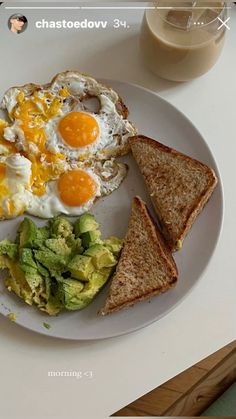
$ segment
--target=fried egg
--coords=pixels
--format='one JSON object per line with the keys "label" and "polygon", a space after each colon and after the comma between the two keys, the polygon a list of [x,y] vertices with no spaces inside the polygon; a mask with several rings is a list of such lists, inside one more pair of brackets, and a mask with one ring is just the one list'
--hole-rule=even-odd
{"label": "fried egg", "polygon": [[67,166],[67,170],[55,179],[50,181],[45,184],[44,194],[35,194],[32,186],[34,183],[33,178],[32,163],[27,159],[19,154],[0,158],[0,218],[5,219],[13,218],[25,212],[29,214],[43,218],[50,218],[61,213],[73,216],[80,215],[89,210],[98,198],[109,194],[119,187],[127,172],[127,166],[123,164],[114,162],[113,160],[91,164],[85,166],[81,163]]}
{"label": "fried egg", "polygon": [[[128,111],[116,92],[104,86],[93,79],[76,72],[66,72],[58,75],[51,84],[40,86],[31,84],[20,87],[11,88],[5,93],[2,103],[2,108],[6,109],[13,123],[4,129],[4,138],[11,142],[15,142],[19,150],[29,153],[29,148],[34,144],[34,154],[41,153],[45,154],[49,153],[60,156],[62,155],[68,159],[84,160],[96,156],[97,160],[124,154],[128,151],[128,138],[136,133],[135,127],[127,120]],[[97,98],[100,108],[96,111],[87,109],[87,98]]]}
{"label": "fried egg", "polygon": [[126,175],[127,171],[126,165],[111,161],[105,162],[97,162],[93,167],[84,167],[80,165],[72,165],[69,170],[61,175],[57,180],[51,181],[46,184],[46,189],[45,194],[41,196],[31,195],[27,209],[27,213],[43,218],[49,218],[61,213],[73,216],[78,216],[89,210],[98,198],[109,194],[118,188]]}

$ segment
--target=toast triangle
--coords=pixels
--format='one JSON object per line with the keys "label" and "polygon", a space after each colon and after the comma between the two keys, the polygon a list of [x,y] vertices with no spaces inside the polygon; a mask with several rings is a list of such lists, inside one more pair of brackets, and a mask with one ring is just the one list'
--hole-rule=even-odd
{"label": "toast triangle", "polygon": [[174,286],[177,280],[178,273],[176,265],[168,247],[166,245],[156,225],[149,214],[146,205],[139,196],[133,199],[131,214],[128,228],[123,249],[114,276],[112,278],[108,296],[104,306],[101,310],[99,314],[105,315],[129,306],[163,292]]}
{"label": "toast triangle", "polygon": [[133,155],[143,176],[159,220],[162,232],[171,250],[174,251],[182,246],[182,242],[196,218],[210,197],[217,183],[217,178],[213,170],[206,165],[196,160],[145,136],[134,136],[129,139]]}

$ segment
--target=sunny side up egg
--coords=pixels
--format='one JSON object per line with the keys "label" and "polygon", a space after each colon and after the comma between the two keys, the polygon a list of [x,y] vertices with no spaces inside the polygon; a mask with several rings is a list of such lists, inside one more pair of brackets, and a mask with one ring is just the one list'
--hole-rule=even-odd
{"label": "sunny side up egg", "polygon": [[44,195],[38,196],[32,192],[32,187],[33,179],[31,162],[26,158],[17,153],[0,159],[0,218],[5,219],[13,218],[25,212],[29,214],[43,218],[50,218],[61,213],[68,215],[77,216],[89,210],[92,206],[97,198],[107,195],[117,189],[127,173],[127,166],[110,160],[105,162],[97,162],[92,165],[86,167],[80,164],[73,164],[66,172],[59,176],[57,180],[50,181],[46,185]]}
{"label": "sunny side up egg", "polygon": [[50,218],[61,213],[73,216],[78,216],[91,209],[96,200],[100,197],[108,195],[118,188],[126,175],[128,169],[126,165],[110,160],[106,162],[98,162],[92,167],[84,167],[80,165],[72,165],[71,169],[65,173],[56,181],[48,182],[46,186],[46,193],[40,197],[33,195],[29,203],[27,213],[43,218]]}
{"label": "sunny side up egg", "polygon": [[[63,156],[71,160],[85,160],[89,158],[103,159],[127,153],[128,149],[128,138],[136,134],[136,130],[127,119],[127,110],[118,95],[112,90],[102,85],[93,79],[75,72],[66,72],[58,75],[51,84],[45,86],[29,85],[9,89],[5,94],[1,106],[6,109],[14,124],[4,129],[4,138],[9,141],[17,142],[18,148],[35,154],[39,152],[45,154],[50,153],[59,157]],[[87,109],[88,98],[96,98],[98,102],[97,112]]]}

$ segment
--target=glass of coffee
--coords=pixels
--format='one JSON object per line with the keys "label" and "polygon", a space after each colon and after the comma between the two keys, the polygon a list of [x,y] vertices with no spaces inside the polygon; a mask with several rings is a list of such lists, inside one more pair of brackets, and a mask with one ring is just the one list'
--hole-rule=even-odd
{"label": "glass of coffee", "polygon": [[216,62],[220,55],[224,44],[226,27],[222,22],[225,22],[227,18],[227,6],[225,2],[217,1],[172,1],[164,0],[154,3],[150,3],[144,15],[141,29],[140,40],[140,46],[145,62],[154,73],[163,78],[175,81],[187,81],[193,79],[202,75],[211,69]]}

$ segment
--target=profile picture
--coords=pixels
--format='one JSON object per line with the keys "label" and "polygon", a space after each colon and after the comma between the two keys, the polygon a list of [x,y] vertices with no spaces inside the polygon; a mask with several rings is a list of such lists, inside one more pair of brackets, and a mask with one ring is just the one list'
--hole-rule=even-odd
{"label": "profile picture", "polygon": [[8,20],[8,26],[10,31],[14,33],[19,34],[25,31],[26,27],[27,29],[28,22],[26,17],[20,14],[15,14],[11,16],[10,17]]}

